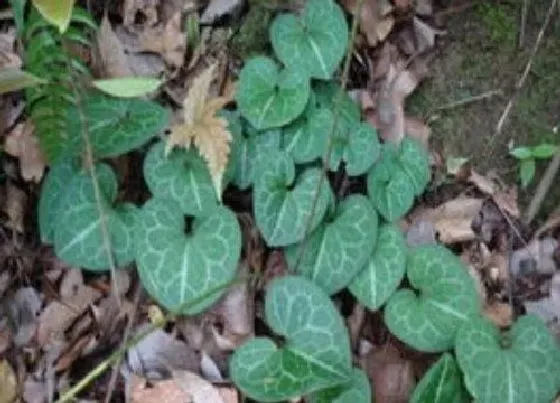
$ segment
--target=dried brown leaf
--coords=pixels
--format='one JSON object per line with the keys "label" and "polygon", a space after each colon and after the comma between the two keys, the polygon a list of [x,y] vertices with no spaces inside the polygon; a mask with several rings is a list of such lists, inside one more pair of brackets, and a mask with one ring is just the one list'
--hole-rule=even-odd
{"label": "dried brown leaf", "polygon": [[556,266],[554,256],[555,252],[559,246],[559,242],[555,239],[551,237],[544,237],[546,238],[532,240],[526,247],[514,251],[511,256],[510,263],[510,269],[511,273],[514,277],[530,275],[536,273],[543,275],[552,275],[556,270]]}
{"label": "dried brown leaf", "polygon": [[482,207],[483,199],[461,197],[444,203],[436,208],[431,208],[419,207],[412,212],[409,217],[412,222],[423,221],[431,222],[439,234],[440,241],[446,244],[468,241],[475,239],[475,234],[471,226],[473,221],[478,215]]}
{"label": "dried brown leaf", "polygon": [[433,7],[432,0],[416,0],[416,3],[415,12],[420,15],[427,16],[431,16],[433,13]]}
{"label": "dried brown leaf", "polygon": [[170,152],[174,146],[184,147],[188,150],[192,143],[197,147],[201,155],[205,160],[208,166],[217,195],[221,199],[222,187],[222,178],[227,165],[230,151],[231,134],[228,130],[228,120],[216,116],[217,112],[230,101],[224,97],[209,98],[210,85],[213,79],[213,73],[216,65],[213,64],[201,73],[193,82],[190,90],[183,102],[183,122],[171,128],[171,133],[167,140],[166,152]]}
{"label": "dried brown leaf", "polygon": [[128,27],[133,26],[137,15],[139,13],[143,15],[145,19],[145,25],[150,26],[155,25],[158,21],[157,7],[161,0],[125,0],[123,8],[123,26]]}
{"label": "dried brown leaf", "polygon": [[550,287],[549,296],[536,301],[528,301],[524,304],[528,314],[529,313],[535,314],[542,318],[560,342],[560,273],[556,273],[553,277],[550,283]]}
{"label": "dried brown leaf", "polygon": [[50,302],[44,309],[39,318],[39,326],[37,334],[37,339],[40,346],[45,346],[51,343],[57,342],[65,339],[65,332],[88,308],[92,303],[99,299],[101,295],[98,291],[80,282],[81,274],[81,270],[73,269],[68,271],[61,284],[61,296],[60,300]]}
{"label": "dried brown leaf", "polygon": [[0,363],[0,403],[13,403],[17,395],[17,382],[16,375],[12,367],[7,360],[2,360]]}
{"label": "dried brown leaf", "polygon": [[10,297],[4,302],[4,313],[9,318],[13,328],[13,340],[16,346],[23,346],[30,342],[35,334],[37,327],[37,317],[41,310],[42,304],[42,300],[34,287],[25,287],[19,289]]}
{"label": "dried brown leaf", "polygon": [[5,143],[5,152],[20,159],[20,166],[21,174],[24,180],[29,181],[40,182],[44,172],[46,164],[46,159],[41,149],[38,138],[34,134],[34,126],[29,119],[23,123],[17,125],[6,138]]}
{"label": "dried brown leaf", "polygon": [[224,403],[222,397],[217,388],[216,388],[209,382],[203,379],[194,373],[186,371],[173,371],[173,377],[175,382],[183,391],[189,395],[193,403]]}
{"label": "dried brown leaf", "polygon": [[380,134],[383,140],[397,144],[403,139],[406,133],[404,110],[404,102],[406,98],[418,86],[418,79],[412,71],[404,69],[395,64],[391,64],[390,68],[382,87],[378,94],[377,107],[377,121],[379,126]]}
{"label": "dried brown leaf", "polygon": [[14,52],[14,47],[16,38],[16,34],[15,29],[11,29],[5,33],[0,33],[0,69],[4,69],[13,68],[18,69],[22,67],[22,61],[20,57]]}
{"label": "dried brown leaf", "polygon": [[431,130],[425,123],[423,119],[417,117],[407,116],[405,118],[405,132],[407,136],[414,138],[418,140],[423,144],[426,149],[428,149],[429,139],[431,134]]}
{"label": "dried brown leaf", "polygon": [[[383,42],[391,31],[395,23],[395,19],[391,12],[393,8],[391,4],[385,0],[367,0],[362,6],[360,18],[360,30],[365,36],[369,45],[374,48],[379,42]],[[357,12],[357,0],[343,0],[343,5],[349,12],[355,16]]]}
{"label": "dried brown leaf", "polygon": [[413,19],[413,25],[416,38],[416,46],[417,44],[416,52],[421,53],[433,48],[435,45],[435,39],[437,35],[442,35],[444,31],[439,30],[429,25],[425,22],[419,18],[415,16]]}
{"label": "dried brown leaf", "polygon": [[[133,374],[137,375],[142,374],[153,379],[160,379],[168,375],[170,370],[184,370],[198,372],[200,367],[200,355],[195,351],[193,346],[177,339],[174,335],[167,333],[161,329],[157,329],[146,336],[139,343],[132,347],[127,352],[127,359],[121,366],[121,372],[126,379],[130,381]],[[136,334],[145,331],[147,325],[142,325],[136,331]]]}
{"label": "dried brown leaf", "polygon": [[173,69],[178,69],[183,66],[187,44],[186,35],[182,30],[181,22],[182,24],[182,12],[177,12],[170,20],[163,24],[159,24],[154,27],[150,27],[141,32],[139,37],[141,49],[144,51],[157,53],[161,55],[166,63]]}
{"label": "dried brown leaf", "polygon": [[391,345],[387,345],[370,351],[366,356],[362,357],[363,367],[368,376],[374,385],[375,402],[380,403],[407,403],[416,384],[415,379],[413,366],[411,362],[402,358],[398,350]]}
{"label": "dried brown leaf", "polygon": [[[254,320],[254,298],[251,297],[252,292],[247,281],[230,287],[227,292],[213,308],[212,311],[216,313],[221,319],[223,329],[222,336],[227,339],[232,347],[236,348],[254,334],[253,324]],[[248,275],[247,265],[242,265],[239,271],[240,278]]]}
{"label": "dried brown leaf", "polygon": [[513,311],[511,305],[505,303],[499,302],[495,302],[488,305],[484,306],[483,310],[483,314],[489,319],[497,326],[500,328],[505,328],[511,326],[513,318]]}
{"label": "dried brown leaf", "polygon": [[100,60],[101,64],[100,68],[103,77],[110,78],[125,77],[134,76],[129,66],[123,45],[113,30],[106,13],[103,18],[99,29],[96,35],[96,40],[99,52]]}
{"label": "dried brown leaf", "polygon": [[24,221],[27,201],[27,197],[26,193],[14,185],[9,181],[6,187],[6,196],[3,207],[1,206],[8,217],[8,219],[5,225],[12,230],[20,233],[24,233]]}

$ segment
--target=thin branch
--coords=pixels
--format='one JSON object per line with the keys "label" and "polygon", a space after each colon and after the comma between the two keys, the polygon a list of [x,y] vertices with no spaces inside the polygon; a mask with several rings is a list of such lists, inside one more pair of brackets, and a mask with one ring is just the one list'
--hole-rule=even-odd
{"label": "thin branch", "polygon": [[560,150],[554,154],[552,159],[549,163],[545,173],[539,183],[525,215],[525,222],[530,223],[538,213],[543,201],[549,190],[553,182],[560,167]]}
{"label": "thin branch", "polygon": [[531,69],[536,55],[544,37],[544,34],[550,22],[552,15],[557,3],[557,0],[552,0],[548,10],[547,14],[539,32],[530,56],[523,73],[516,84],[515,92],[508,103],[501,116],[496,127],[496,131],[491,141],[492,142],[495,136],[500,134],[514,104],[526,80]]}
{"label": "thin branch", "polygon": [[329,163],[334,142],[334,135],[340,115],[340,107],[347,84],[350,70],[350,64],[353,52],[353,49],[357,34],[361,12],[364,0],[359,0],[355,8],[356,12],[352,24],[350,39],[343,68],[341,82],[341,87],[336,96],[333,107],[334,113],[333,125],[329,133],[327,149],[323,158],[323,171],[318,181],[315,191],[311,211],[306,223],[304,234],[304,238],[298,252],[298,255],[294,269],[296,271],[304,254],[309,234],[320,195],[322,186],[327,176],[329,168]]}
{"label": "thin branch", "polygon": [[109,264],[111,275],[112,289],[118,305],[121,306],[119,287],[116,278],[116,265],[111,245],[110,234],[107,223],[107,219],[103,204],[103,200],[99,184],[93,151],[89,135],[89,128],[82,107],[82,101],[80,92],[74,84],[72,87],[74,94],[77,109],[80,121],[82,138],[85,148],[85,164],[91,178],[94,190],[96,205],[100,219],[100,226],[103,245]]}
{"label": "thin branch", "polygon": [[[136,285],[134,296],[133,310],[132,311],[125,329],[122,342],[121,343],[121,348],[125,347],[130,337],[131,332],[133,327],[136,322],[136,318],[141,295],[142,295],[142,286],[139,280]],[[119,367],[122,360],[122,356],[120,356],[113,365],[110,381],[109,382],[105,399],[105,403],[110,403],[112,396],[114,390],[117,382],[119,371]]]}
{"label": "thin branch", "polygon": [[464,106],[472,103],[491,98],[495,96],[499,96],[503,95],[503,91],[500,89],[496,90],[492,90],[477,95],[464,98],[433,108],[431,111],[432,112],[447,110],[456,108]]}

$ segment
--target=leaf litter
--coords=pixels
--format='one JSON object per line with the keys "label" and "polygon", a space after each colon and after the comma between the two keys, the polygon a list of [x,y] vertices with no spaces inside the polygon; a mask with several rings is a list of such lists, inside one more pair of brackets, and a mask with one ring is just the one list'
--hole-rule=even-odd
{"label": "leaf litter", "polygon": [[[407,115],[406,99],[425,79],[430,53],[445,32],[433,23],[434,6],[430,0],[367,1],[360,17],[362,24],[358,45],[365,50],[369,65],[365,80],[353,82],[364,115],[386,141],[399,142],[406,135],[418,138],[432,152],[435,177],[445,178],[435,184],[402,224],[411,245],[442,241],[459,251],[478,287],[486,316],[503,329],[508,327],[517,313],[507,301],[507,285],[514,280],[514,297],[532,291],[532,300],[520,299],[525,310],[543,317],[559,338],[560,285],[555,258],[558,247],[555,221],[536,236],[529,236],[520,223],[516,188],[503,186],[491,175],[480,175],[465,161],[452,171],[445,168],[450,158],[429,148],[430,130],[421,117]],[[217,192],[221,194],[223,173],[228,160],[231,137],[225,122],[214,114],[232,99],[233,92],[220,96],[212,84],[217,69],[211,53],[227,48],[229,37],[216,35],[225,16],[235,21],[241,2],[234,0],[211,0],[198,7],[187,1],[124,0],[120,22],[104,15],[96,41],[100,51],[96,71],[100,77],[163,76],[168,80],[167,95],[175,91],[182,106],[179,122],[173,126],[167,147],[197,147],[209,166]],[[39,253],[20,239],[29,228],[27,192],[10,182],[0,184],[5,196],[0,202],[7,219],[0,221],[1,229],[20,238],[8,254],[14,255],[23,243],[36,258],[29,260],[45,271],[41,276],[36,268],[25,269],[44,280],[40,288],[25,287],[18,281],[19,288],[2,302],[18,315],[20,322],[9,325],[0,322],[0,342],[4,337],[5,350],[34,346],[38,355],[33,370],[23,377],[23,393],[25,401],[46,401],[62,383],[54,379],[75,379],[79,365],[92,369],[92,357],[101,350],[117,348],[135,307],[126,291],[120,308],[111,297],[108,278],[88,279],[75,268],[57,267],[52,255]],[[217,386],[226,380],[228,354],[244,340],[262,331],[255,328],[255,318],[262,318],[263,307],[258,295],[267,282],[288,272],[281,250],[266,250],[249,215],[244,234],[244,261],[239,264],[248,273],[263,272],[260,284],[244,283],[231,289],[214,308],[199,317],[178,317],[170,329],[158,330],[128,351],[120,369],[126,383],[125,390],[135,402],[170,401],[238,402],[239,398],[234,388]],[[352,338],[359,347],[356,358],[374,382],[377,401],[408,401],[415,384],[435,357],[412,354],[388,336],[386,327],[369,312],[352,325]],[[45,166],[37,152],[36,141],[14,107],[5,109],[15,117],[1,134],[7,151],[19,160],[20,172],[10,173],[27,181],[40,182]],[[0,35],[0,64],[21,66],[21,57],[14,51],[15,37],[13,30]],[[188,49],[189,39],[184,16],[192,13],[206,25],[198,49]],[[11,363],[3,360],[0,381],[18,383]],[[144,314],[133,324],[134,332],[141,331],[150,320]],[[460,192],[447,192],[446,185],[450,181],[460,185]],[[346,0],[341,3],[353,14],[356,1]],[[233,81],[228,59],[226,81]],[[140,311],[151,303],[142,297]],[[138,280],[131,275],[128,286]]]}

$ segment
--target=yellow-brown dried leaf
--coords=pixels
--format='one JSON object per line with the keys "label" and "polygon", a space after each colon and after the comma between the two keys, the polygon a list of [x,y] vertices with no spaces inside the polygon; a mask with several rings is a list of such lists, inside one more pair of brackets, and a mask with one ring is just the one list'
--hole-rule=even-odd
{"label": "yellow-brown dried leaf", "polygon": [[174,146],[189,148],[193,143],[206,162],[215,188],[219,198],[221,198],[222,186],[222,178],[227,165],[230,151],[231,134],[228,129],[228,123],[226,119],[218,117],[216,113],[228,103],[230,99],[225,97],[208,98],[215,65],[211,65],[198,77],[194,80],[191,88],[183,103],[183,122],[172,127],[166,146],[166,153],[169,153]]}

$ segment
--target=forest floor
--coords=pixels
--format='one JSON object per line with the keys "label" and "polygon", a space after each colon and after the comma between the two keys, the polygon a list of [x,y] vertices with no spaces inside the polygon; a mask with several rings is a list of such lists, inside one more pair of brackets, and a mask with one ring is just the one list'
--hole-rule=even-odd
{"label": "forest floor", "polygon": [[[439,241],[459,256],[476,284],[486,317],[500,328],[507,329],[519,315],[529,312],[539,315],[560,341],[560,174],[549,187],[535,221],[523,217],[550,159],[538,161],[534,179],[525,190],[519,184],[519,162],[508,153],[514,147],[548,144],[560,146],[560,0],[367,0],[350,65],[349,94],[357,103],[365,121],[371,123],[384,141],[391,141],[399,122],[401,141],[405,134],[420,139],[430,155],[433,177],[427,190],[399,223],[409,245]],[[236,214],[242,230],[242,251],[238,266],[262,280],[233,287],[213,308],[195,317],[178,316],[128,351],[119,366],[106,361],[127,339],[164,315],[163,309],[144,290],[136,270],[118,270],[118,278],[69,266],[55,255],[53,248],[40,240],[37,207],[44,175],[50,172],[28,123],[24,93],[2,95],[0,104],[0,403],[53,401],[101,365],[105,367],[78,392],[82,402],[108,400],[121,403],[133,394],[132,402],[161,403],[164,391],[181,395],[174,402],[185,402],[176,384],[168,380],[155,383],[147,374],[170,378],[170,369],[196,374],[197,389],[212,389],[217,402],[237,403],[243,400],[229,379],[228,360],[233,349],[255,334],[269,336],[271,331],[264,323],[264,292],[267,281],[290,272],[282,249],[267,247],[252,214],[251,191],[228,185],[222,201]],[[242,65],[252,54],[272,52],[267,33],[272,19],[279,11],[299,11],[306,0],[124,0],[120,1],[80,0],[103,30],[95,39],[96,48],[117,49],[105,59],[84,51],[89,68],[103,78],[122,76],[108,71],[166,78],[157,100],[179,115],[189,90],[210,64],[219,65],[219,78],[212,88],[214,95],[232,94]],[[407,402],[417,383],[437,357],[416,351],[390,334],[382,319],[382,309],[367,311],[347,290],[332,296],[342,313],[352,340],[354,363],[362,368],[375,386],[376,402]],[[119,176],[122,193],[146,200],[149,192],[140,173],[144,148],[111,160]],[[11,12],[0,3],[0,67],[24,59]],[[365,175],[353,178],[335,172],[329,179],[344,192],[367,189]],[[337,0],[351,22],[357,0]],[[385,100],[397,117],[389,124],[381,123]],[[113,287],[118,280],[121,293],[122,305],[117,305]]]}

